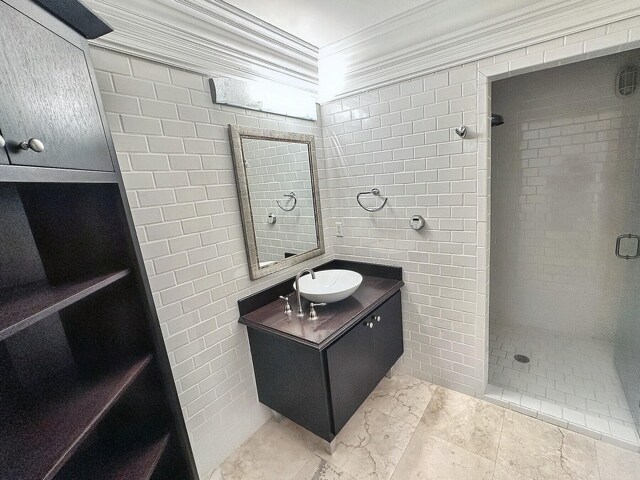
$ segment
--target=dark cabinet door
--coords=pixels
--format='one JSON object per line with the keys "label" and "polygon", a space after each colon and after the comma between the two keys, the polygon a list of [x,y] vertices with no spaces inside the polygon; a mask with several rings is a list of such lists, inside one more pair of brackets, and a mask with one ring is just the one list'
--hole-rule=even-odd
{"label": "dark cabinet door", "polygon": [[[10,164],[19,165],[114,171],[106,137],[84,51],[0,0],[0,128],[7,143]],[[44,146],[44,151],[22,150],[19,144],[32,138],[40,140]]]}
{"label": "dark cabinet door", "polygon": [[374,312],[362,320],[327,350],[327,363],[334,422],[334,433],[337,434],[403,353],[403,344],[401,310],[401,293],[397,292]]}
{"label": "dark cabinet door", "polygon": [[374,345],[374,329],[369,327],[370,322],[368,318],[361,321],[327,350],[327,361],[334,422],[334,433],[337,434],[367,397],[381,379],[375,366]]}
{"label": "dark cabinet door", "polygon": [[374,345],[375,356],[372,360],[373,364],[371,368],[376,370],[378,378],[382,378],[387,373],[400,357],[403,352],[403,344],[401,302],[400,292],[399,291],[372,314],[369,320],[373,321]]}

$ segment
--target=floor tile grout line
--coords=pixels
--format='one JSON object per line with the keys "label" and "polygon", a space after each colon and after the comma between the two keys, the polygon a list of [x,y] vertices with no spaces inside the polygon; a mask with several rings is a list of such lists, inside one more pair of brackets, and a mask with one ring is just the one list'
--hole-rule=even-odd
{"label": "floor tile grout line", "polygon": [[[393,480],[397,468],[401,463],[405,455],[409,445],[413,439],[420,424],[427,410],[429,405],[433,400],[433,391],[431,396],[424,409],[421,416],[410,437],[409,440],[405,446],[396,465],[394,466],[390,476],[388,480]],[[420,381],[429,386],[436,385],[421,380]]]}
{"label": "floor tile grout line", "polygon": [[504,407],[500,407],[503,409],[502,414],[502,423],[501,421],[500,431],[498,439],[498,446],[496,450],[496,455],[494,463],[494,468],[492,478],[492,480],[495,480],[495,474],[498,463],[498,458],[500,450],[500,448],[502,440],[502,436],[504,427],[504,423],[506,419],[506,410]]}
{"label": "floor tile grout line", "polygon": [[[399,458],[391,473],[389,480],[394,480],[393,477],[395,474],[397,469],[405,455],[409,446],[419,427],[429,406],[433,400],[433,392],[431,392],[431,397],[425,406],[423,410],[417,425],[414,428],[412,433]],[[438,385],[420,380],[421,382],[430,387],[434,385],[437,389]]]}

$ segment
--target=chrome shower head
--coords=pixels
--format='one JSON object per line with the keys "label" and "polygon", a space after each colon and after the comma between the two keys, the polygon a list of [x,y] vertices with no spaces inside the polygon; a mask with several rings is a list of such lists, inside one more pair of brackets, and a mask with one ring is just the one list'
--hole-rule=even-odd
{"label": "chrome shower head", "polygon": [[491,125],[492,127],[501,125],[504,123],[504,119],[502,115],[498,114],[492,114],[490,118],[491,118]]}

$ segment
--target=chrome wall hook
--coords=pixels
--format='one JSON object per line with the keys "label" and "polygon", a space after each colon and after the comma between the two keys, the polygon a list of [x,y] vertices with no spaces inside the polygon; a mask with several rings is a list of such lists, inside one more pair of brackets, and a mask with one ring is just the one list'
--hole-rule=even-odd
{"label": "chrome wall hook", "polygon": [[460,127],[455,128],[455,131],[457,135],[461,138],[465,138],[468,132],[468,130],[466,126],[465,125],[461,125]]}
{"label": "chrome wall hook", "polygon": [[284,211],[292,211],[296,206],[297,202],[297,198],[295,192],[291,192],[287,194],[284,194],[284,197],[292,198],[294,202],[292,207],[291,208],[287,208],[283,207],[279,200],[276,200],[277,205]]}
{"label": "chrome wall hook", "polygon": [[380,196],[380,191],[378,188],[374,188],[369,191],[363,192],[358,193],[356,199],[359,205],[364,209],[369,212],[376,212],[382,209],[386,204],[389,198],[384,198],[383,204],[378,207],[374,208],[369,208],[362,204],[360,200],[360,195],[370,194],[376,196]]}

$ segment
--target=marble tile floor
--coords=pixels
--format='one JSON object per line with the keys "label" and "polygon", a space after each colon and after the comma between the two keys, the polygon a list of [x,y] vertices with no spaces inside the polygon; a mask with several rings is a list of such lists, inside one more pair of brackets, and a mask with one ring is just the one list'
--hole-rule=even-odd
{"label": "marble tile floor", "polygon": [[[489,392],[491,397],[500,398],[521,411],[533,410],[545,416],[554,418],[554,423],[599,438],[607,438],[637,450],[640,444],[632,416],[614,362],[613,346],[610,342],[585,338],[575,338],[538,328],[492,322],[490,326]],[[514,354],[523,354],[530,357],[530,362],[525,364],[514,361]]]}
{"label": "marble tile floor", "polygon": [[503,407],[407,376],[397,375],[382,381],[339,434],[335,454],[326,454],[323,443],[310,433],[286,419],[269,421],[241,446],[214,471],[211,480],[497,480],[640,480],[640,455],[521,414]]}

